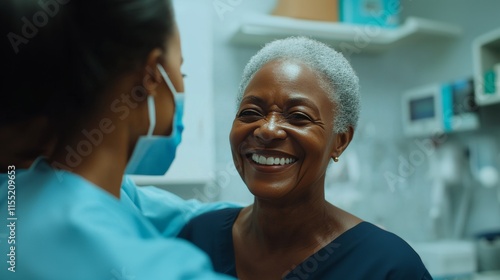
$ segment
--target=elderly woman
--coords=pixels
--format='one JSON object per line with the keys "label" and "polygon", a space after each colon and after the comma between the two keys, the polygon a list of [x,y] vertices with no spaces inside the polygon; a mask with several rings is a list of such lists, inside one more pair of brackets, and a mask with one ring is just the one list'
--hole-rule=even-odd
{"label": "elderly woman", "polygon": [[230,133],[230,140],[234,162],[244,182],[255,197],[254,204],[242,209],[238,208],[221,210],[205,214],[195,219],[184,228],[180,235],[191,241],[211,256],[215,270],[244,279],[431,279],[419,256],[400,238],[330,204],[324,198],[325,173],[331,158],[336,162],[352,140],[359,113],[359,90],[358,79],[350,65],[342,55],[324,44],[305,38],[289,38],[270,43],[254,56],[245,68],[238,101],[239,108]]}

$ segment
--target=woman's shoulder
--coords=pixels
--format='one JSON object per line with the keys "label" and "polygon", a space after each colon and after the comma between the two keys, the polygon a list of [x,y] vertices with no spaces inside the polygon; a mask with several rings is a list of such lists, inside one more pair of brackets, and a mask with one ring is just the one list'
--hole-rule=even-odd
{"label": "woman's shoulder", "polygon": [[298,266],[285,277],[285,279],[304,279],[304,275],[312,279],[392,279],[421,280],[432,279],[419,257],[411,247],[401,238],[396,235],[368,222],[363,221],[350,228]]}
{"label": "woman's shoulder", "polygon": [[225,208],[204,213],[191,219],[188,224],[196,225],[201,224],[210,224],[216,222],[227,222],[229,221],[233,223],[239,213],[243,209],[240,207],[233,207],[229,208]]}
{"label": "woman's shoulder", "polygon": [[199,235],[202,234],[205,238],[209,234],[215,231],[226,231],[231,230],[234,223],[238,215],[242,208],[238,207],[239,208],[228,208],[207,212],[196,217],[190,220],[184,227],[181,231],[178,236],[182,238],[190,240],[197,239],[195,235]]}
{"label": "woman's shoulder", "polygon": [[380,251],[393,254],[400,255],[418,256],[411,246],[402,238],[395,234],[371,223],[364,221],[358,225],[359,229],[365,236],[364,240],[363,245],[369,247],[376,249],[384,249]]}
{"label": "woman's shoulder", "polygon": [[[424,279],[428,273],[420,257],[415,251],[404,239],[393,233],[368,222],[362,222],[356,227],[362,237],[356,249],[361,255],[367,256],[376,264],[384,268],[394,276],[398,275],[401,277],[391,277],[391,279]],[[422,278],[416,277],[419,274]]]}
{"label": "woman's shoulder", "polygon": [[205,213],[194,218],[184,227],[178,235],[178,237],[189,241],[202,250],[211,258],[215,271],[235,275],[235,266],[233,242],[232,231],[233,226],[242,208],[227,208]]}

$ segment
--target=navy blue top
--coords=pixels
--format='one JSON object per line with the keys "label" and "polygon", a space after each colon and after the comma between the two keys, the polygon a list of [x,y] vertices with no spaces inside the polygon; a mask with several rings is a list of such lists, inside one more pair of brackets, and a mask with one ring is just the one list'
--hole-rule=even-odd
{"label": "navy blue top", "polygon": [[[283,278],[289,280],[310,279],[347,279],[351,280],[362,279],[390,279],[413,280],[425,280],[432,279],[416,252],[401,238],[368,222],[362,222],[341,235],[297,266]],[[184,227],[178,236],[192,242],[210,256],[215,271],[229,275],[236,276],[232,231],[233,224],[242,208],[231,208],[211,212],[203,214],[193,219]]]}

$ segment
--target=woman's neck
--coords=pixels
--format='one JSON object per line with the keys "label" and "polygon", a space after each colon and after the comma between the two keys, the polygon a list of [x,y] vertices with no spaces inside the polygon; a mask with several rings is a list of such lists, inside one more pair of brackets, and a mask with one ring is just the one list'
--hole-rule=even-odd
{"label": "woman's neck", "polygon": [[70,171],[77,174],[108,192],[119,199],[121,185],[124,172],[127,163],[129,150],[128,143],[129,136],[124,126],[120,126],[117,122],[112,123],[111,119],[105,119],[109,121],[105,127],[97,123],[99,125],[87,125],[88,128],[80,130],[72,140],[65,144],[58,147],[51,158],[51,166]]}
{"label": "woman's neck", "polygon": [[[115,83],[101,94],[106,98],[95,109],[93,117],[87,119],[73,135],[72,139],[68,139],[65,144],[59,144],[51,158],[52,166],[68,170],[86,179],[116,197],[120,198],[120,191],[124,173],[133,146],[138,136],[136,131],[132,131],[131,127],[137,124],[133,121],[138,119],[137,115],[130,110],[126,116],[117,113],[112,107],[115,102],[122,99],[125,93],[129,93],[137,85],[138,79],[134,73],[123,78],[123,82]],[[128,109],[137,108],[132,106]]]}
{"label": "woman's neck", "polygon": [[317,249],[323,247],[329,243],[342,231],[343,227],[335,213],[336,208],[324,200],[323,194],[314,199],[284,206],[283,204],[275,204],[266,200],[256,199],[254,204],[246,214],[245,232],[258,243],[268,250],[273,251],[279,250],[287,251],[294,248],[299,249]]}
{"label": "woman's neck", "polygon": [[[276,279],[281,278],[297,265],[323,248],[329,245],[336,246],[332,241],[349,229],[360,223],[360,219],[328,203],[324,198],[323,188],[318,186],[319,193],[304,198],[308,195],[300,195],[298,199],[293,199],[286,202],[282,201],[278,203],[276,200],[268,200],[256,198],[254,204],[242,210],[237,218],[232,230],[236,267],[239,278],[258,279]],[[260,271],[261,275],[255,275],[255,271]]]}
{"label": "woman's neck", "polygon": [[23,121],[18,122],[11,124],[5,124],[0,127],[0,154],[2,155],[0,159],[0,173],[7,172],[7,167],[12,165],[19,169],[28,169],[34,161],[41,155],[46,156],[51,154],[55,141],[51,127],[49,123],[48,118],[40,116]]}

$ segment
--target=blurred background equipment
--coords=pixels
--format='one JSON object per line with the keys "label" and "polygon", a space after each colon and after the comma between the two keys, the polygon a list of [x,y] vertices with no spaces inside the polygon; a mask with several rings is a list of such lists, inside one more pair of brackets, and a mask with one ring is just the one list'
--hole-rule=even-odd
{"label": "blurred background equipment", "polygon": [[403,95],[402,101],[403,125],[407,136],[430,136],[444,132],[445,133],[477,129],[479,126],[479,121],[478,108],[474,101],[474,88],[472,79],[462,79],[451,82],[426,86],[406,91]]}
{"label": "blurred background equipment", "polygon": [[474,40],[473,45],[474,71],[476,83],[476,102],[481,105],[495,104],[500,102],[500,27],[499,29],[493,30],[478,37]]}

